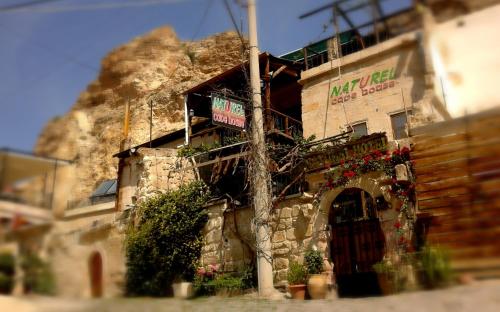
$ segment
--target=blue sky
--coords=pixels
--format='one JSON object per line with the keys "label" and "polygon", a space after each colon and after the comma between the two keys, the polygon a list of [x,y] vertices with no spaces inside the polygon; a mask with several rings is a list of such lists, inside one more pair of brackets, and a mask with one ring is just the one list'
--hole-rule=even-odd
{"label": "blue sky", "polygon": [[[153,29],[165,25],[173,26],[178,36],[184,40],[198,39],[234,28],[221,0],[56,0],[14,12],[0,12],[0,147],[9,147],[30,151],[33,147],[38,135],[47,121],[57,115],[62,115],[69,110],[82,90],[97,77],[101,60],[111,49]],[[277,55],[299,48],[311,42],[333,35],[332,26],[324,30],[323,25],[328,24],[332,12],[326,11],[301,21],[297,16],[332,0],[257,0],[258,12],[259,48]],[[237,22],[242,24],[246,33],[246,12],[233,0],[229,0]],[[0,0],[0,8],[13,4],[28,2],[28,0]],[[387,0],[383,7],[398,5],[402,0]],[[356,18],[361,24],[365,18],[362,11]],[[126,7],[115,7],[116,3]]]}

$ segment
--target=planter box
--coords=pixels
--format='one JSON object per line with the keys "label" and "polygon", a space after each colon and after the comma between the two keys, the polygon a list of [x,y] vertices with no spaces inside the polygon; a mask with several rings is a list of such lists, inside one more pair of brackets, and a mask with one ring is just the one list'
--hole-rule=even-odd
{"label": "planter box", "polygon": [[176,283],[172,284],[174,295],[175,298],[186,299],[191,298],[195,295],[194,294],[193,286],[191,282],[179,282],[181,283]]}

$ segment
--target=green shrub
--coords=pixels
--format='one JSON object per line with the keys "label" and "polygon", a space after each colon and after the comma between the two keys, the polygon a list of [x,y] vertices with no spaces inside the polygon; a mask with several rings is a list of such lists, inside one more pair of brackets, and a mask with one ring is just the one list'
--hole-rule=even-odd
{"label": "green shrub", "polygon": [[5,275],[10,276],[14,275],[15,269],[15,259],[13,255],[11,253],[7,252],[4,252],[0,253],[0,272],[4,273]]}
{"label": "green shrub", "polygon": [[140,206],[137,228],[131,228],[127,236],[126,245],[126,262],[127,266],[126,279],[126,293],[130,296],[140,296],[144,295],[159,296],[167,295],[170,291],[170,287],[174,279],[181,278],[188,281],[193,280],[197,262],[200,256],[203,239],[202,232],[208,218],[204,206],[209,197],[208,189],[203,182],[198,181],[182,186],[177,190],[158,195],[149,199]]}
{"label": "green shrub", "polygon": [[287,280],[290,285],[296,285],[305,284],[306,280],[307,273],[305,267],[301,264],[297,263],[299,262],[292,261],[289,266],[287,277]]}
{"label": "green shrub", "polygon": [[241,277],[235,276],[233,276],[229,274],[221,274],[223,275],[219,275],[214,281],[214,284],[216,292],[225,291],[233,292],[236,291],[241,291],[243,290],[245,286]]}
{"label": "green shrub", "polygon": [[29,254],[24,256],[21,262],[21,266],[24,272],[23,286],[26,292],[30,293],[30,292],[39,294],[48,295],[53,295],[55,292],[55,283],[52,271],[50,265],[42,260],[37,255],[33,254]]}
{"label": "green shrub", "polygon": [[307,271],[308,274],[319,274],[322,272],[323,268],[323,258],[320,251],[310,249],[305,252],[304,258],[305,264]]}
{"label": "green shrub", "polygon": [[5,273],[1,272],[0,273],[0,294],[9,294],[11,293],[14,286],[14,282],[12,276],[6,275]]}
{"label": "green shrub", "polygon": [[422,250],[419,256],[422,274],[422,281],[423,285],[427,288],[433,288],[445,286],[449,283],[451,279],[452,273],[449,256],[448,252],[441,248],[433,247],[429,246],[425,246]]}
{"label": "green shrub", "polygon": [[379,274],[393,274],[397,271],[394,265],[389,261],[385,259],[382,260],[378,262],[373,265],[373,269]]}
{"label": "green shrub", "polygon": [[193,283],[194,290],[197,296],[203,296],[219,294],[232,295],[237,294],[241,294],[244,290],[254,288],[254,277],[252,267],[248,267],[237,273],[219,273],[215,272],[213,275],[201,274],[197,274]]}

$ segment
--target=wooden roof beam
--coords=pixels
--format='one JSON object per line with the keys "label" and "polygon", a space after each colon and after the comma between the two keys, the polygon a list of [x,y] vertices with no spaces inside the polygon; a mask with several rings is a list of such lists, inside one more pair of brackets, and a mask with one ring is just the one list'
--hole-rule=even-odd
{"label": "wooden roof beam", "polygon": [[[350,28],[354,30],[363,48],[365,47],[364,41],[360,33],[358,28],[356,26],[348,16],[344,10],[336,3],[335,6],[335,8],[340,15],[346,22],[349,26]],[[357,7],[361,8],[365,6],[366,4],[361,5],[363,6],[360,5]]]}

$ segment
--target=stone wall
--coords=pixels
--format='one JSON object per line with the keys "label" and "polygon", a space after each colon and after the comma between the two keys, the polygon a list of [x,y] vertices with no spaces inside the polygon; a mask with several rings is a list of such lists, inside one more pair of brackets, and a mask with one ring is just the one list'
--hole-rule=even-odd
{"label": "stone wall", "polygon": [[283,285],[286,281],[288,268],[291,261],[303,262],[303,256],[305,251],[314,245],[324,253],[327,245],[327,235],[320,223],[316,224],[314,220],[320,217],[312,202],[312,196],[302,196],[295,198],[286,200],[280,203],[272,213],[272,221],[271,226],[273,231],[272,238],[272,248],[274,279],[275,285]]}
{"label": "stone wall", "polygon": [[[331,204],[342,191],[347,188],[358,188],[366,191],[374,198],[382,195],[388,203],[388,210],[377,211],[386,242],[385,246],[387,256],[395,253],[397,243],[393,225],[399,220],[403,225],[409,239],[411,234],[411,229],[405,221],[398,219],[399,215],[395,208],[400,206],[399,200],[390,194],[386,176],[382,173],[373,172],[351,180],[346,186],[327,191],[320,198],[319,202],[313,202],[313,195],[317,190],[318,184],[310,184],[317,187],[312,189],[310,193],[289,197],[278,204],[271,213],[272,251],[274,280],[275,286],[286,286],[288,268],[291,261],[303,262],[304,252],[312,247],[322,252],[324,259],[324,269],[333,275],[333,267],[330,251],[331,228],[329,224],[329,216]],[[205,238],[201,259],[202,265],[215,264],[220,264],[225,271],[234,271],[245,265],[254,263],[255,255],[255,241],[253,236],[251,223],[253,215],[252,207],[234,210],[223,200],[208,205],[209,219],[204,231]],[[321,174],[307,176],[310,181],[323,179]]]}
{"label": "stone wall", "polygon": [[184,170],[183,168],[191,167],[192,163],[187,159],[177,157],[177,149],[160,148],[156,149],[140,148],[137,153],[140,175],[137,190],[137,200],[141,201],[158,192],[163,192],[173,190],[184,184],[194,180],[196,172],[193,170]]}
{"label": "stone wall", "polygon": [[225,200],[221,200],[207,205],[209,220],[204,230],[204,243],[201,260],[202,265],[215,264],[219,264],[223,270],[229,272],[241,270],[245,267],[254,263],[255,255],[255,239],[251,227],[251,223],[253,216],[253,210],[249,207],[236,208],[231,206],[229,202]]}
{"label": "stone wall", "polygon": [[185,169],[193,166],[193,163],[189,160],[177,157],[177,150],[172,148],[139,148],[134,154],[120,161],[121,168],[120,171],[119,186],[117,191],[118,197],[117,204],[119,212],[127,207],[133,206],[137,203],[159,192],[163,192],[175,189],[182,184],[188,183],[196,178],[198,174],[196,169]]}
{"label": "stone wall", "polygon": [[[285,285],[289,263],[294,260],[303,263],[304,252],[311,248],[321,251],[324,258],[324,269],[333,275],[333,266],[330,254],[331,228],[329,224],[329,216],[331,204],[342,191],[347,188],[358,188],[366,191],[374,198],[382,195],[388,203],[388,209],[379,211],[378,214],[382,230],[385,236],[386,255],[395,253],[397,241],[394,230],[394,225],[398,220],[402,223],[408,239],[411,235],[411,226],[404,220],[398,219],[399,215],[395,208],[400,206],[399,200],[390,194],[389,189],[386,183],[387,177],[382,173],[373,172],[351,180],[346,186],[327,191],[320,197],[319,202],[313,202],[313,194],[318,189],[312,189],[310,193],[304,193],[301,197],[290,198],[280,203],[272,215],[272,250],[275,285]],[[315,176],[308,176],[309,180],[322,179],[322,173]]]}

